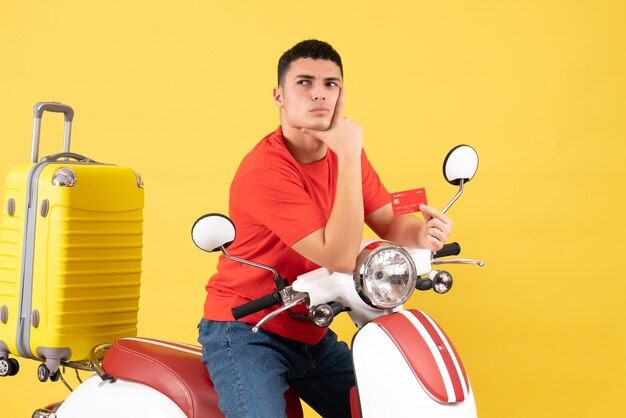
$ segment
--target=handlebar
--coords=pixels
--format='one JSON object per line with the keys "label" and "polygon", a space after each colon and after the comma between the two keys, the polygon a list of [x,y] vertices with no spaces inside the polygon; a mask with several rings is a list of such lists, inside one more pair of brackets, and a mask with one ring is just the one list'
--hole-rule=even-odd
{"label": "handlebar", "polygon": [[461,251],[461,247],[460,246],[457,242],[452,242],[454,243],[449,243],[444,245],[441,250],[438,251],[433,254],[433,258],[439,258],[449,256],[454,256],[459,255]]}
{"label": "handlebar", "polygon": [[280,295],[276,290],[274,292],[238,306],[231,309],[232,314],[235,320],[239,320],[239,319],[270,307],[272,306],[281,304],[282,300]]}
{"label": "handlebar", "polygon": [[432,289],[433,285],[432,280],[429,278],[423,278],[417,280],[415,288],[418,290],[424,291]]}

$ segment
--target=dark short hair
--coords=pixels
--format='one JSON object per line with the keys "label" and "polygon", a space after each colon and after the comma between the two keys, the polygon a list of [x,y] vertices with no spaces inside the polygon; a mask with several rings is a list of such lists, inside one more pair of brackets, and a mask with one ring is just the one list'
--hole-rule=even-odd
{"label": "dark short hair", "polygon": [[343,78],[343,69],[340,55],[337,52],[331,45],[325,42],[313,39],[305,40],[298,43],[282,54],[278,62],[278,84],[280,85],[291,63],[296,60],[302,58],[307,58],[329,60],[337,64]]}

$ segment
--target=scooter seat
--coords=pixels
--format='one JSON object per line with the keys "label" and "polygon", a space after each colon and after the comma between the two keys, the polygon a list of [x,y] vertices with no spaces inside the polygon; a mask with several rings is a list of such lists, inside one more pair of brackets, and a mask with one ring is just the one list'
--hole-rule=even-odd
{"label": "scooter seat", "polygon": [[[106,353],[103,363],[103,367],[107,374],[113,377],[147,385],[162,393],[176,403],[188,418],[224,418],[223,414],[218,407],[218,397],[205,365],[201,363],[202,351],[201,347],[197,346],[145,338],[126,338],[115,341]],[[287,406],[286,414],[290,418],[303,418],[303,413],[298,395],[294,388],[290,388],[285,395]]]}
{"label": "scooter seat", "polygon": [[144,338],[123,338],[115,341],[106,353],[103,363],[103,367],[107,374],[113,377],[141,383],[151,387],[164,394],[178,405],[188,418],[216,417],[223,417],[217,406],[218,398],[206,368],[201,362],[202,352],[201,348],[196,346]]}

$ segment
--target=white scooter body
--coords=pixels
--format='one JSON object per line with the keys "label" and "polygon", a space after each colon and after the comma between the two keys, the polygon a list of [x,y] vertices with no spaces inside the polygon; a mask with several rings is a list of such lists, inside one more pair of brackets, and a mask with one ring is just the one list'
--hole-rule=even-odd
{"label": "white scooter body", "polygon": [[135,418],[139,417],[162,418],[187,418],[182,410],[170,399],[158,391],[146,385],[121,379],[113,381],[104,381],[98,376],[92,376],[73,391],[60,406],[56,413],[56,418],[109,418],[113,417],[120,418]]}

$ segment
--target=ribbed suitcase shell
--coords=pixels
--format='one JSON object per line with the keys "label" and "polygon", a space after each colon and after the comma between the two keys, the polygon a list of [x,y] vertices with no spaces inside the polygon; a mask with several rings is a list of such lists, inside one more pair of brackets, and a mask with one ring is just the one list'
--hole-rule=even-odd
{"label": "ribbed suitcase shell", "polygon": [[[74,361],[87,359],[93,346],[136,334],[141,266],[143,189],[138,187],[136,174],[131,170],[114,166],[60,162],[46,164],[40,172],[35,203],[35,220],[32,277],[32,300],[28,305],[27,284],[22,284],[20,278],[24,264],[24,249],[27,177],[33,165],[21,165],[13,168],[7,175],[0,229],[0,306],[7,305],[7,324],[0,323],[0,341],[5,342],[12,354],[44,360],[43,348],[69,348],[71,356],[62,360]],[[74,187],[53,186],[51,179],[54,173],[59,167],[71,167],[76,173],[77,182]],[[7,213],[7,203],[13,197],[15,204],[14,217]],[[41,213],[42,202],[49,201],[48,214],[44,217]]]}
{"label": "ribbed suitcase shell", "polygon": [[[142,253],[142,233],[144,196],[139,177],[132,169],[90,162],[56,161],[14,166],[7,174],[0,217],[0,356],[4,350],[21,357],[57,361],[79,361],[88,359],[92,347],[123,337],[136,336]],[[70,167],[76,174],[76,184],[71,187],[53,185],[53,175],[62,167]],[[32,189],[28,197],[29,181]]]}

